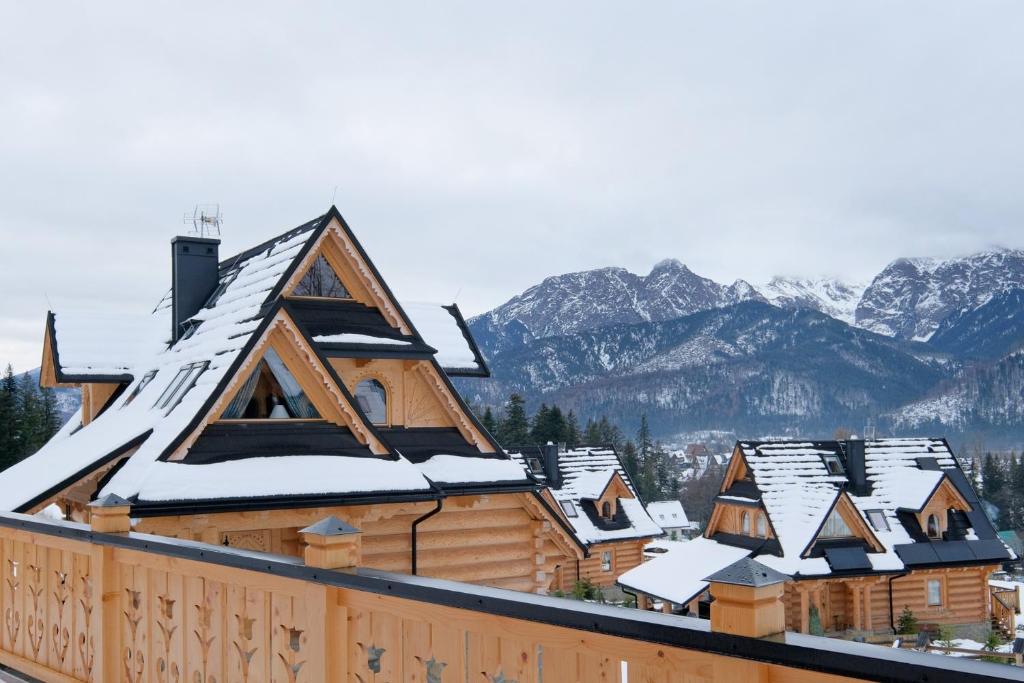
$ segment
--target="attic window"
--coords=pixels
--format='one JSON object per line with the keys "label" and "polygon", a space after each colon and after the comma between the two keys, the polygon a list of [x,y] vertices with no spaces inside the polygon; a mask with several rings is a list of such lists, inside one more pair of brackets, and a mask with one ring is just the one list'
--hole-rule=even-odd
{"label": "attic window", "polygon": [[763,538],[767,537],[767,520],[764,514],[760,514],[757,516],[756,527],[756,532],[758,537]]}
{"label": "attic window", "polygon": [[604,502],[601,509],[602,511],[602,517],[608,520],[613,519],[612,505],[608,502]]}
{"label": "attic window", "polygon": [[927,519],[927,534],[929,538],[936,539],[940,537],[940,528],[938,516],[934,514],[930,514]]}
{"label": "attic window", "polygon": [[375,379],[368,379],[361,382],[356,386],[355,395],[356,401],[370,423],[376,425],[384,425],[388,424],[387,392],[383,384]]}
{"label": "attic window", "polygon": [[578,516],[578,513],[574,505],[571,501],[562,501],[560,505],[563,511],[567,517],[574,518]]}
{"label": "attic window", "polygon": [[825,522],[819,535],[822,538],[848,538],[854,535],[837,510],[833,510]]}
{"label": "attic window", "polygon": [[319,255],[293,291],[293,296],[321,297],[328,298],[351,299],[352,297],[334,270],[323,256]]}
{"label": "attic window", "polygon": [[209,365],[209,360],[190,364],[182,367],[158,399],[154,407],[158,409],[167,409],[167,414],[173,411],[196,382],[199,377]]}
{"label": "attic window", "polygon": [[224,419],[317,419],[321,416],[308,398],[296,379],[273,348],[268,348],[263,358],[240,389],[223,414]]}
{"label": "attic window", "polygon": [[866,514],[871,524],[876,531],[888,532],[890,529],[888,522],[882,510],[869,510]]}
{"label": "attic window", "polygon": [[540,475],[544,474],[543,468],[539,458],[533,457],[529,457],[527,461],[531,471],[534,474]]}
{"label": "attic window", "polygon": [[840,459],[837,455],[823,455],[822,458],[825,465],[830,475],[842,476],[846,474]]}
{"label": "attic window", "polygon": [[157,370],[152,370],[147,372],[137,386],[133,390],[122,405],[122,407],[126,406],[133,402],[138,395],[143,391],[157,374]]}

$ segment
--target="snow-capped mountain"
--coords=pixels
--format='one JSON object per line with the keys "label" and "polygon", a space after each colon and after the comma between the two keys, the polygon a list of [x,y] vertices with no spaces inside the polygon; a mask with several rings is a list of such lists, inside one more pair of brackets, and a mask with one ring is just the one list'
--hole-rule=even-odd
{"label": "snow-capped mountain", "polygon": [[1024,251],[1003,249],[983,251],[966,257],[947,259],[902,258],[890,263],[867,287],[856,309],[855,325],[883,334],[907,339],[928,340],[942,321],[952,315],[971,310],[985,304],[994,294],[1010,289],[1024,286]]}
{"label": "snow-capped mountain", "polygon": [[759,288],[759,293],[770,303],[785,308],[810,308],[852,325],[854,323],[857,306],[866,287],[864,284],[845,283],[834,278],[805,278],[776,276]]}

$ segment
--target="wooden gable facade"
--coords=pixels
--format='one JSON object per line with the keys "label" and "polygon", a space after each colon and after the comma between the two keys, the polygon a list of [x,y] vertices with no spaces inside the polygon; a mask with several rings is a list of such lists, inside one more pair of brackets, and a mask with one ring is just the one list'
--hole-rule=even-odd
{"label": "wooden gable facade", "polygon": [[[583,560],[585,552],[563,516],[542,495],[542,485],[508,457],[466,406],[435,357],[437,351],[417,329],[334,207],[323,217],[219,265],[218,286],[188,325],[194,329],[166,349],[202,368],[175,387],[167,371],[137,367],[121,376],[68,376],[60,362],[53,315],[47,321],[42,379],[45,386],[82,386],[81,435],[97,434],[105,421],[113,426],[129,403],[152,402],[159,390],[195,395],[208,389],[203,402],[162,405],[150,432],[134,447],[97,455],[90,466],[22,505],[19,511],[34,511],[55,503],[76,521],[89,521],[89,501],[111,490],[129,499],[136,530],[247,549],[300,556],[303,549],[298,531],[331,514],[362,530],[363,566],[535,592],[546,592],[558,568]],[[210,359],[188,357],[188,350],[222,325],[216,314],[221,307],[230,312],[251,304],[254,315],[236,323],[250,335],[226,334]],[[213,374],[219,357],[226,360],[214,386],[199,377]],[[167,422],[181,417],[181,426],[172,434]],[[260,295],[246,297],[262,281]]]}

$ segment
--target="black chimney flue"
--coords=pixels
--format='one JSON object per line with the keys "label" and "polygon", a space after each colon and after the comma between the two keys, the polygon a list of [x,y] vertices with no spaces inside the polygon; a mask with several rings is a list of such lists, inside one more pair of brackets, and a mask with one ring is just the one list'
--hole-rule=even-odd
{"label": "black chimney flue", "polygon": [[866,476],[865,440],[852,438],[845,441],[846,461],[851,493],[857,496],[866,496],[871,494],[871,486]]}
{"label": "black chimney flue", "polygon": [[559,465],[559,448],[557,444],[549,443],[540,447],[543,455],[543,465],[549,486],[556,489],[561,488],[561,475]]}
{"label": "black chimney flue", "polygon": [[219,248],[220,240],[200,237],[177,236],[172,241],[172,344],[182,336],[184,322],[195,315],[202,307],[217,288],[219,280]]}

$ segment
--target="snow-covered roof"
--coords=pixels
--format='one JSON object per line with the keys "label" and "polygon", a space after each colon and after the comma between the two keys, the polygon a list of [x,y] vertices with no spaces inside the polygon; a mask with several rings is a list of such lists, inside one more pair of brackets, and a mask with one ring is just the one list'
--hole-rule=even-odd
{"label": "snow-covered roof", "polygon": [[688,519],[681,502],[677,500],[671,501],[661,501],[649,502],[646,509],[654,521],[664,528],[690,528],[691,524]]}
{"label": "snow-covered roof", "polygon": [[[243,461],[193,464],[165,462],[166,458],[196,428],[274,318],[292,310],[277,294],[311,247],[334,221],[348,230],[334,207],[326,214],[219,264],[219,289],[191,320],[199,324],[171,345],[171,296],[167,293],[150,315],[115,320],[101,315],[58,312],[49,319],[55,358],[67,375],[117,378],[128,386],[99,415],[83,428],[76,417],[37,453],[0,473],[0,509],[15,510],[33,506],[101,466],[129,455],[104,485],[99,495],[112,493],[138,501],[196,500],[203,496],[230,498],[237,496],[341,494],[372,490],[420,491],[433,488],[430,481],[460,484],[527,480],[522,470],[495,447],[486,465],[477,466],[466,453],[415,465],[393,446],[386,457],[348,457],[314,452],[274,453],[281,457],[261,458],[257,451]],[[431,313],[428,305],[413,305],[426,332],[439,337],[435,343],[469,369],[468,356],[451,341],[458,338],[465,349],[474,349],[455,307],[434,306],[441,313]],[[341,342],[403,346],[355,331]],[[406,335],[422,353],[434,354],[420,335]],[[378,434],[355,404],[356,419],[368,433]],[[184,369],[194,366],[184,386],[174,389]],[[438,430],[422,430],[427,439]],[[485,371],[481,358],[475,368]],[[434,448],[434,454],[452,452]],[[319,344],[307,333],[310,344]]]}
{"label": "snow-covered roof", "polygon": [[[658,536],[664,532],[650,516],[640,498],[618,498],[619,513],[610,522],[601,518],[593,502],[602,494],[615,474],[619,475],[634,497],[638,494],[614,449],[609,447],[582,447],[558,453],[559,476],[556,480],[542,472],[534,472],[535,476],[549,485],[549,490],[564,512],[578,539],[585,544]],[[526,465],[528,459],[537,458],[544,464],[543,452],[537,447],[509,449],[509,455]]]}
{"label": "snow-covered roof", "polygon": [[[945,439],[895,438],[864,441],[865,490],[854,486],[847,441],[741,441],[736,445],[751,471],[756,497],[751,497],[745,487],[735,496],[730,488],[717,498],[723,502],[762,502],[779,545],[777,554],[760,554],[757,559],[772,568],[793,575],[821,575],[849,569],[835,564],[828,556],[803,557],[842,495],[846,496],[884,551],[865,553],[869,571],[900,571],[909,563],[927,563],[929,556],[906,549],[913,544],[935,544],[921,534],[909,512],[921,510],[943,480],[948,480],[969,501],[976,498]],[[967,525],[962,538],[954,537],[955,529],[944,542],[991,540],[996,532],[980,510],[966,513]],[[965,555],[960,561],[994,559],[992,548],[977,546],[982,556]],[[828,469],[827,460],[839,461],[839,472]],[[884,523],[876,524],[878,515],[884,517]]]}
{"label": "snow-covered roof", "polygon": [[678,604],[685,604],[701,594],[709,585],[703,578],[752,554],[751,550],[721,543],[711,539],[700,537],[687,541],[658,541],[658,547],[668,549],[618,577],[617,583],[629,589]]}
{"label": "snow-covered roof", "polygon": [[456,305],[443,305],[435,303],[413,302],[402,302],[403,308],[422,337],[437,350],[436,361],[451,375],[485,375],[489,374],[484,360],[470,333],[465,321]]}

